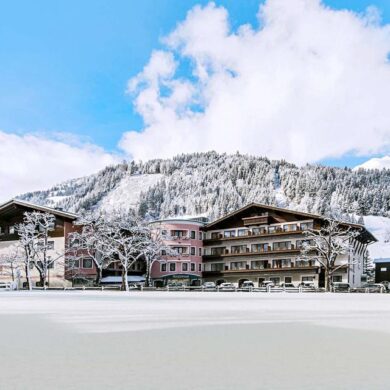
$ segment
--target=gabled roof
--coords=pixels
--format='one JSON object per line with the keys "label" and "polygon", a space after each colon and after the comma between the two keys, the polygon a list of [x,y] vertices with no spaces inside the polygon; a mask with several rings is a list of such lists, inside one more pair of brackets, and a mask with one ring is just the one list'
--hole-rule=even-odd
{"label": "gabled roof", "polygon": [[[208,229],[219,223],[239,214],[252,207],[256,207],[270,210],[278,212],[289,213],[287,214],[297,215],[308,218],[313,219],[325,220],[325,217],[320,215],[293,210],[263,204],[252,202],[247,205],[232,212],[210,223],[205,225],[205,229]],[[344,222],[340,222],[340,224],[347,226],[355,227],[363,230],[363,234],[371,241],[376,242],[377,240],[372,234],[372,233],[367,230],[364,225]]]}
{"label": "gabled roof", "polygon": [[78,215],[73,213],[68,212],[45,206],[38,205],[25,201],[17,199],[10,199],[12,200],[6,202],[2,204],[0,204],[0,212],[13,205],[27,208],[32,209],[38,211],[46,212],[54,215],[69,219],[74,220],[78,218]]}

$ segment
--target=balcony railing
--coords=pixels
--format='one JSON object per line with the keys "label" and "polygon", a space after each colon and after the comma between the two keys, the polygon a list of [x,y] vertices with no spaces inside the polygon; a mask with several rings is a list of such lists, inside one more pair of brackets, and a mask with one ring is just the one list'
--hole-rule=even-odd
{"label": "balcony railing", "polygon": [[273,267],[269,264],[265,267],[258,267],[232,268],[225,267],[224,269],[218,270],[203,270],[203,274],[211,274],[236,273],[246,273],[267,272],[271,272],[269,273],[275,272],[290,271],[311,270],[315,269],[319,267],[319,265],[314,263],[310,264],[304,264],[306,265],[300,264],[300,265],[292,263],[288,267],[287,265],[280,267]]}
{"label": "balcony railing", "polygon": [[288,253],[292,252],[293,253],[300,252],[300,249],[295,246],[296,245],[291,245],[291,248],[277,249],[268,248],[267,250],[261,251],[251,251],[250,248],[246,248],[248,250],[237,253],[232,252],[227,249],[224,250],[219,253],[215,253],[211,254],[205,253],[202,258],[210,258],[232,256],[236,256],[257,255],[266,255],[276,253]]}
{"label": "balcony railing", "polygon": [[287,230],[287,231],[282,228],[277,228],[273,231],[266,231],[259,233],[253,233],[249,231],[244,234],[238,235],[236,235],[232,237],[226,237],[222,234],[213,235],[211,238],[208,238],[204,239],[204,243],[212,242],[213,241],[232,240],[236,240],[250,238],[262,237],[278,235],[300,234],[306,231],[306,229],[296,228],[298,229],[292,230]]}

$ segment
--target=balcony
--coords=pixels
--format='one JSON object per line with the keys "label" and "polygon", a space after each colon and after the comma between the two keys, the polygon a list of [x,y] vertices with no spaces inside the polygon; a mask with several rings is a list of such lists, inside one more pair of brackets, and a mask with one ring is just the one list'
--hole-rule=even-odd
{"label": "balcony", "polygon": [[210,260],[223,257],[249,256],[257,256],[277,254],[282,254],[286,253],[287,254],[292,253],[292,254],[301,252],[301,250],[293,245],[292,245],[290,249],[283,249],[275,250],[271,248],[268,248],[268,250],[260,251],[252,251],[248,248],[247,247],[247,251],[238,253],[233,253],[228,250],[230,249],[223,249],[225,250],[220,252],[222,253],[208,254],[204,254],[203,257],[204,260]]}
{"label": "balcony", "polygon": [[223,234],[217,234],[211,238],[205,239],[203,241],[205,245],[215,242],[234,240],[238,240],[254,238],[267,237],[271,237],[279,235],[284,236],[294,234],[302,234],[305,230],[298,228],[295,230],[286,231],[281,228],[278,228],[273,231],[269,231],[255,234],[249,231],[245,234],[232,237],[224,237]]}
{"label": "balcony", "polygon": [[203,270],[203,277],[212,276],[220,276],[228,274],[236,274],[234,273],[243,274],[270,273],[272,274],[277,273],[281,273],[286,272],[290,273],[293,272],[312,271],[314,272],[318,270],[319,266],[314,264],[310,265],[302,265],[298,266],[293,263],[289,266],[286,266],[278,268],[274,268],[270,266],[262,268],[253,268],[235,269],[213,270]]}

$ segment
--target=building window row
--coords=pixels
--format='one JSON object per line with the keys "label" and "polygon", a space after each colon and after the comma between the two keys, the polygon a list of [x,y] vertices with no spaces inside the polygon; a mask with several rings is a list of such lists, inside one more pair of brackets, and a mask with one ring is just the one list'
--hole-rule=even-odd
{"label": "building window row", "polygon": [[[189,256],[187,255],[195,256],[196,254],[196,247],[180,246],[172,246],[171,249],[177,255]],[[202,249],[200,246],[198,249],[198,256],[202,256]],[[164,256],[168,255],[167,254],[167,249],[166,251],[165,249],[161,251],[161,255]]]}
{"label": "building window row", "polygon": [[269,225],[250,228],[244,228],[225,230],[223,231],[211,232],[210,239],[217,239],[258,235],[259,235],[288,232],[301,231],[309,230],[313,229],[313,221],[308,222],[294,223],[273,225]]}
{"label": "building window row", "polygon": [[[167,271],[171,272],[175,272],[179,271],[178,266],[179,265],[173,262],[169,262],[171,263],[161,263],[160,267],[160,271],[163,272],[167,272]],[[191,271],[192,272],[196,272],[196,263],[192,263],[185,262],[181,263],[181,271],[183,272],[187,272]],[[199,262],[198,267],[198,271],[201,272],[202,268],[202,266]]]}
{"label": "building window row", "polygon": [[205,265],[205,271],[219,272],[231,270],[248,270],[277,269],[285,268],[304,267],[311,267],[319,265],[315,259],[309,260],[295,260],[295,262],[289,258],[284,259],[260,260],[246,262],[248,261],[236,261],[224,263],[213,263]]}
{"label": "building window row", "polygon": [[301,249],[306,245],[312,245],[314,241],[310,240],[296,240],[295,244],[291,241],[284,241],[269,243],[261,243],[251,244],[250,247],[247,245],[235,245],[230,247],[211,247],[209,251],[207,249],[204,251],[204,255],[209,255],[216,256],[229,254],[252,253],[258,253],[272,251],[281,251]]}

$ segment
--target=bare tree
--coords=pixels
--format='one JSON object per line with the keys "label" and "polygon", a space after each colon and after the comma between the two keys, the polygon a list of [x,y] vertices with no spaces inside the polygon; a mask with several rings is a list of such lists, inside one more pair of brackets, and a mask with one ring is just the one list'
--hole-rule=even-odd
{"label": "bare tree", "polygon": [[122,270],[122,284],[121,289],[125,291],[129,291],[127,274],[130,269],[137,261],[142,259],[144,255],[143,250],[146,245],[146,234],[145,227],[141,226],[137,220],[133,219],[128,216],[125,218],[119,216],[105,224],[105,230],[103,233],[104,239],[108,246],[107,251],[109,251],[115,261],[119,262]]}
{"label": "bare tree", "polygon": [[17,282],[17,286],[19,286],[19,282],[20,278],[21,270],[24,260],[23,248],[18,245],[13,245],[8,248],[6,253],[0,255],[0,274],[11,278],[12,282]]}
{"label": "bare tree", "polygon": [[30,278],[31,263],[38,270],[41,287],[47,287],[48,270],[64,259],[64,251],[56,251],[49,240],[50,236],[50,232],[54,231],[55,227],[55,216],[51,214],[34,211],[24,213],[23,222],[15,226],[19,236],[19,241],[25,252],[25,261],[26,277],[29,289],[31,289],[31,276]]}
{"label": "bare tree", "polygon": [[34,242],[36,235],[36,230],[35,226],[30,223],[20,223],[15,226],[15,229],[18,234],[19,238],[19,243],[24,253],[23,260],[23,264],[25,272],[27,287],[30,290],[32,290],[31,271],[34,266],[34,254],[35,256],[34,247]]}
{"label": "bare tree", "polygon": [[[93,260],[96,270],[95,284],[100,285],[103,271],[113,260],[113,246],[109,243],[110,237],[109,230],[106,219],[102,215],[96,216],[88,214],[76,221],[75,225],[80,227],[80,231],[71,233],[69,236],[69,252],[71,253],[73,260],[82,260],[86,255]],[[71,256],[66,256],[70,259]]]}
{"label": "bare tree", "polygon": [[[325,287],[326,291],[330,291],[332,283],[332,277],[335,272],[345,266],[348,268],[355,262],[350,255],[353,249],[353,241],[359,234],[359,230],[344,223],[341,223],[333,219],[326,218],[320,229],[309,229],[303,233],[308,238],[302,243],[301,257],[304,259],[313,259],[319,262],[325,273]],[[348,260],[347,264],[338,262],[341,256],[348,255]]]}

